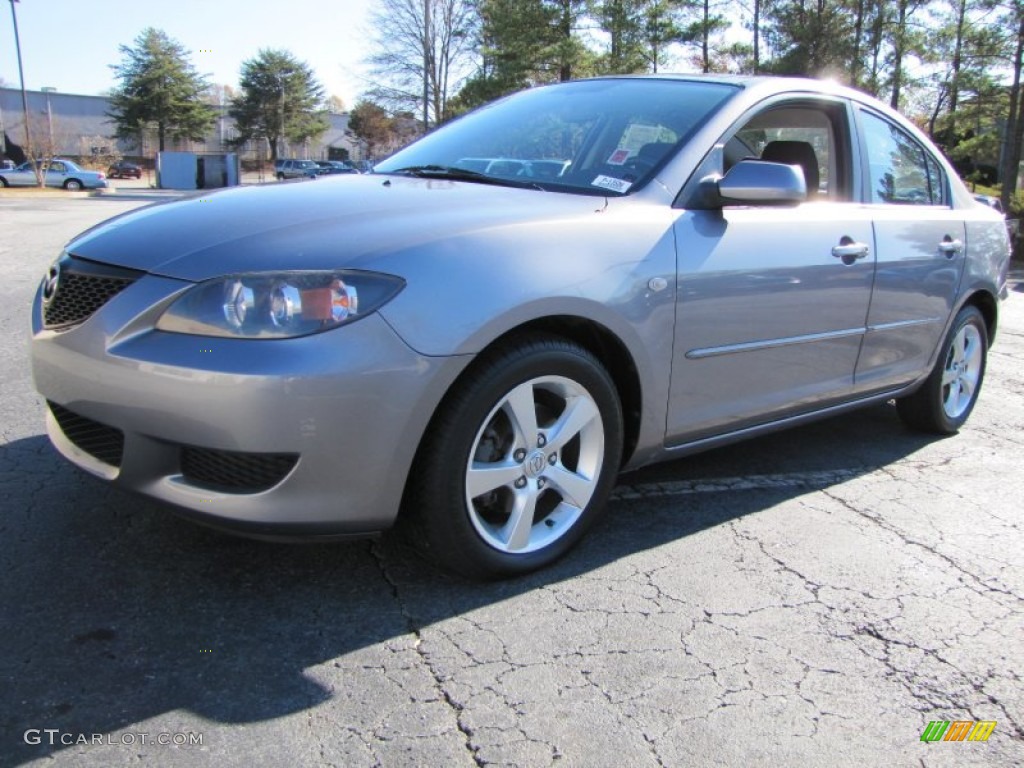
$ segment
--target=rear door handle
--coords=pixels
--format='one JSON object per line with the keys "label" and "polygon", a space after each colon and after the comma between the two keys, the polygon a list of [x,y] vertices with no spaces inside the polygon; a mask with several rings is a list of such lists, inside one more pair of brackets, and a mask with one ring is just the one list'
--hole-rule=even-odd
{"label": "rear door handle", "polygon": [[958,239],[952,239],[947,236],[939,245],[939,251],[945,254],[947,258],[952,258],[959,254],[963,251],[963,242]]}
{"label": "rear door handle", "polygon": [[870,254],[870,248],[867,244],[854,241],[850,238],[844,236],[841,240],[839,245],[833,247],[831,252],[834,257],[839,258],[847,265],[851,265],[857,260],[865,258]]}

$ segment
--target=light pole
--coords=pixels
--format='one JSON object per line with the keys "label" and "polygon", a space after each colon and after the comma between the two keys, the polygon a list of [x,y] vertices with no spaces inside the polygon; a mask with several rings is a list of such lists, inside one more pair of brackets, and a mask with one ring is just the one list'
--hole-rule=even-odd
{"label": "light pole", "polygon": [[25,136],[25,152],[31,154],[31,140],[28,115],[28,105],[27,94],[25,89],[23,69],[20,45],[20,39],[17,20],[15,4],[19,0],[10,0],[15,40],[23,108]]}
{"label": "light pole", "polygon": [[46,106],[48,126],[48,140],[49,138],[48,153],[52,157],[57,154],[54,144],[52,112],[50,93],[55,92],[57,88],[45,86],[40,89],[46,96]]}

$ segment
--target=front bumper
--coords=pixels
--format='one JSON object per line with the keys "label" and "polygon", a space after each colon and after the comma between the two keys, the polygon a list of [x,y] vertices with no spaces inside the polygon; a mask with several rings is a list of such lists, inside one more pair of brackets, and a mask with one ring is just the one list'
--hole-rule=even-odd
{"label": "front bumper", "polygon": [[[253,535],[314,537],[373,533],[392,525],[420,437],[445,390],[467,361],[464,357],[424,357],[411,350],[377,313],[335,330],[291,340],[235,340],[165,333],[153,329],[157,316],[189,283],[147,275],[119,293],[81,324],[60,332],[43,327],[41,291],[33,302],[31,356],[36,389],[51,403],[46,424],[53,445],[78,467],[118,485],[170,503],[203,522]],[[267,456],[276,457],[275,472],[247,485],[245,471],[239,484],[219,480],[237,469],[238,456],[247,470]],[[95,434],[105,438],[120,433],[124,440],[119,463],[107,450],[95,450]],[[217,471],[195,470],[212,456]]]}

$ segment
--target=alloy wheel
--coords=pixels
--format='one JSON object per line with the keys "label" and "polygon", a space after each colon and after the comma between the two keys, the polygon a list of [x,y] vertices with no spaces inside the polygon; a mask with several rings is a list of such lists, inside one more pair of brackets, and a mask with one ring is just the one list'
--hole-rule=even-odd
{"label": "alloy wheel", "polygon": [[465,496],[471,522],[486,544],[504,553],[523,554],[546,547],[571,530],[596,492],[604,456],[605,432],[599,408],[590,393],[576,381],[560,376],[543,376],[526,381],[508,392],[488,415],[473,441],[465,476]]}

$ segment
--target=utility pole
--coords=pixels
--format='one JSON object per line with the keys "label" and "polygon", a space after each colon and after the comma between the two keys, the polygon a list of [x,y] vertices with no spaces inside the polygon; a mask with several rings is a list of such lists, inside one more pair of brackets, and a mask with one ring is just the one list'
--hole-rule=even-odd
{"label": "utility pole", "polygon": [[25,144],[26,153],[30,153],[31,139],[29,125],[29,118],[27,94],[25,88],[19,33],[15,5],[20,0],[10,0],[16,48],[20,84],[23,106],[25,136],[26,146]]}

